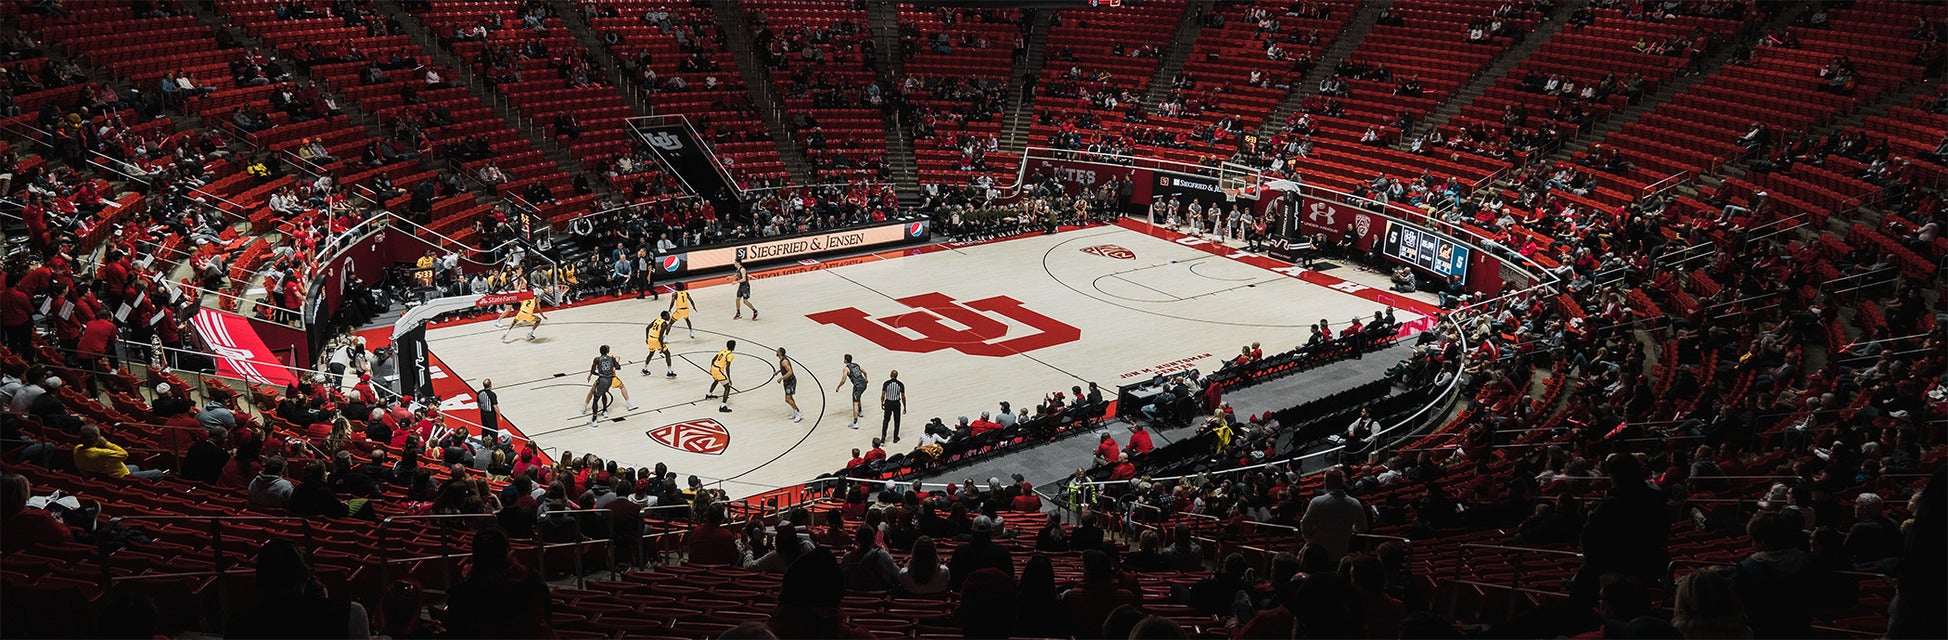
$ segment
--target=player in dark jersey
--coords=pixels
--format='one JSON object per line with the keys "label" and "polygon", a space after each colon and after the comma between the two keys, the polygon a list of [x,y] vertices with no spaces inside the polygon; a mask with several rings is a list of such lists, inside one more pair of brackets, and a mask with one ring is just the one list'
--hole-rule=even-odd
{"label": "player in dark jersey", "polygon": [[800,422],[803,416],[802,412],[796,403],[794,396],[797,384],[794,365],[783,347],[778,347],[776,351],[781,382],[783,387],[785,401],[792,410],[788,418],[794,422]]}
{"label": "player in dark jersey", "polygon": [[751,291],[750,277],[742,262],[739,260],[734,263],[735,269],[734,281],[736,282],[736,287],[733,319],[740,319],[743,309],[747,307],[752,311],[752,320],[758,320],[758,311],[750,301]]}
{"label": "player in dark jersey", "polygon": [[597,426],[599,418],[606,414],[612,403],[610,389],[620,389],[628,409],[633,410],[639,408],[629,398],[626,388],[616,374],[622,364],[610,354],[610,346],[602,345],[599,349],[599,354],[592,362],[586,378],[592,382],[585,401],[585,408],[589,413],[590,418],[589,427]]}

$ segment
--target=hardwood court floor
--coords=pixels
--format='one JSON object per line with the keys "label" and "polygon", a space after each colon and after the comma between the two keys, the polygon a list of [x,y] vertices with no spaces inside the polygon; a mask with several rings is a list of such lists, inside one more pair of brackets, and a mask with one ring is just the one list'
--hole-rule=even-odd
{"label": "hardwood court floor", "polygon": [[[731,320],[733,286],[696,287],[695,338],[680,323],[670,334],[678,378],[666,380],[660,357],[643,376],[643,327],[669,300],[625,300],[545,311],[549,320],[529,342],[522,328],[508,337],[485,321],[431,329],[427,342],[443,371],[476,389],[483,378],[494,379],[504,421],[555,454],[592,452],[634,467],[666,462],[676,472],[718,482],[734,497],[795,484],[844,466],[853,447],[864,449],[880,431],[879,386],[895,368],[911,396],[900,445],[887,445],[890,452],[910,450],[928,417],[976,416],[1003,401],[1032,406],[1047,394],[1096,381],[1112,398],[1117,385],[1192,366],[1208,372],[1255,340],[1270,354],[1303,342],[1309,324],[1327,318],[1337,328],[1393,304],[1402,323],[1418,324],[1430,305],[1319,273],[1278,268],[1282,263],[1130,222],[976,245],[941,245],[832,264],[806,264],[761,274],[752,287],[762,319]],[[591,427],[582,408],[588,365],[603,343],[625,362],[622,379],[639,409],[626,411],[618,397],[613,415]],[[718,412],[716,401],[704,399],[709,361],[728,339],[737,341],[731,414]],[[852,354],[870,377],[860,429],[850,430],[850,391],[832,391],[842,379],[842,354]],[[789,422],[772,349],[783,346],[797,365],[801,423]],[[661,442],[647,434],[671,425]]]}

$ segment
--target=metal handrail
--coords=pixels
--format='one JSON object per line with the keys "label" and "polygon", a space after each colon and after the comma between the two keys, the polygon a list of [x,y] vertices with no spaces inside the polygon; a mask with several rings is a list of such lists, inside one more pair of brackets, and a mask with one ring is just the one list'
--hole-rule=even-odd
{"label": "metal handrail", "polygon": [[1691,171],[1687,170],[1681,170],[1646,186],[1640,192],[1639,197],[1644,197],[1656,195],[1680,185],[1685,181],[1689,180]]}
{"label": "metal handrail", "polygon": [[[412,520],[417,521],[479,519],[495,520],[495,514],[412,514],[390,516],[381,521],[376,530],[376,546],[379,553],[379,569],[382,584],[390,584],[390,566],[395,562],[441,559],[443,590],[450,592],[453,583],[452,566],[453,551],[448,527],[437,527],[440,533],[441,555],[421,558],[393,558],[390,553],[391,549],[386,543],[388,528],[396,521]],[[603,544],[609,553],[608,563],[613,578],[614,570],[614,549],[607,546],[610,541],[607,537],[564,543],[543,543],[538,536],[533,547],[537,552],[537,571],[546,576],[546,553],[548,549],[571,547],[579,548],[593,544]],[[566,509],[550,511],[546,514],[612,513],[611,509]],[[581,553],[576,553],[575,557],[575,574],[579,586],[585,586],[585,577],[581,569]]]}
{"label": "metal handrail", "polygon": [[[227,567],[222,530],[223,522],[268,521],[283,521],[298,520],[302,526],[303,550],[308,556],[313,549],[313,528],[309,519],[299,516],[234,515],[225,516],[178,515],[131,515],[111,517],[108,523],[115,525],[129,521],[208,521],[210,525],[210,548],[213,564],[211,570],[154,574],[140,574],[125,576],[114,576],[110,564],[110,545],[99,545],[97,559],[102,571],[102,590],[111,592],[117,582],[132,580],[144,580],[168,578],[234,575],[238,572]],[[227,620],[230,600],[225,594],[217,603],[223,614],[218,620]],[[229,589],[226,581],[216,580],[220,596]]]}
{"label": "metal handrail", "polygon": [[[1467,552],[1471,549],[1510,551],[1518,552],[1512,558],[1508,585],[1485,585],[1505,588],[1512,591],[1518,589],[1528,558],[1532,554],[1539,554],[1580,558],[1584,555],[1579,552],[1533,547],[1524,547],[1475,543],[1463,543],[1455,547],[1455,558],[1451,582],[1459,584],[1479,584],[1473,581],[1467,581],[1462,579],[1462,570],[1466,565]],[[1460,600],[1458,593],[1450,597],[1449,614],[1453,615],[1458,612]],[[1558,592],[1537,592],[1545,594],[1562,595]]]}

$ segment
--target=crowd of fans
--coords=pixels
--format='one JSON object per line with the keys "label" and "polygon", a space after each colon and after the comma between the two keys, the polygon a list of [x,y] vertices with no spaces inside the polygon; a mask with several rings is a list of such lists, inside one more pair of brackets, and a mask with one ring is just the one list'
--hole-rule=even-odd
{"label": "crowd of fans", "polygon": [[[689,522],[689,562],[783,573],[784,587],[768,632],[784,637],[861,635],[836,610],[844,593],[960,593],[956,611],[935,621],[977,635],[1172,637],[1175,621],[1142,613],[1143,604],[1182,604],[1225,621],[1239,637],[1453,635],[1398,543],[1363,551],[1357,532],[1394,526],[1421,538],[1467,529],[1501,529],[1522,545],[1581,544],[1581,567],[1568,586],[1578,610],[1516,620],[1512,636],[1590,632],[1787,637],[1810,634],[1812,610],[1853,604],[1856,569],[1896,576],[1901,596],[1890,615],[1895,635],[1940,636],[1916,611],[1941,599],[1942,482],[1944,337],[1920,278],[1888,278],[1865,293],[1822,290],[1825,281],[1897,271],[1895,247],[1939,261],[1940,202],[1886,146],[1852,133],[1774,141],[1762,128],[1748,136],[1756,172],[1847,157],[1887,196],[1885,234],[1896,244],[1807,242],[1755,232],[1780,218],[1764,199],[1641,197],[1614,211],[1592,211],[1552,192],[1587,195],[1621,160],[1596,148],[1580,166],[1538,164],[1515,174],[1507,194],[1471,193],[1451,179],[1376,177],[1358,196],[1424,207],[1496,235],[1490,249],[1555,266],[1564,296],[1519,295],[1467,313],[1459,333],[1437,329],[1397,371],[1410,382],[1460,375],[1473,407],[1425,441],[1326,471],[1317,492],[1285,456],[1276,419],[1205,407],[1223,465],[1256,469],[1150,481],[1131,455],[1151,445],[1099,440],[1097,456],[1120,484],[1070,483],[1078,527],[1033,522],[1041,501],[1027,483],[964,480],[939,492],[893,485],[875,494],[854,484],[821,527],[808,510],[737,529],[702,480],[563,452],[553,463],[511,437],[449,426],[438,408],[382,395],[367,376],[387,358],[346,335],[327,345],[331,372],[285,389],[261,423],[224,400],[196,406],[180,386],[151,384],[147,411],[184,450],[183,479],[247,496],[253,507],[302,515],[378,518],[375,496],[400,491],[404,513],[478,514],[470,575],[450,592],[445,625],[455,635],[530,635],[545,631],[548,596],[540,575],[512,559],[508,538],[569,542],[605,538],[639,550],[645,519]],[[130,464],[129,430],[69,406],[73,386],[112,388],[112,368],[151,359],[123,344],[189,347],[184,318],[198,299],[158,279],[171,255],[193,255],[198,285],[217,290],[237,276],[224,252],[232,219],[198,191],[220,175],[276,162],[233,156],[219,136],[124,122],[128,109],[173,108],[209,88],[174,74],[156,97],[125,98],[105,86],[38,114],[54,163],[8,154],[3,195],[21,200],[32,255],[9,261],[0,295],[0,326],[12,355],[85,374],[69,381],[40,364],[4,367],[5,450],[16,460],[42,464],[63,444],[84,476],[152,481],[163,472]],[[602,249],[573,264],[468,278],[463,286],[488,292],[518,279],[572,285],[578,296],[643,290],[646,257],[688,247],[883,220],[894,208],[887,188],[865,186],[777,190],[726,213],[712,200],[660,200],[572,230]],[[316,594],[301,551],[272,541],[256,560],[261,604],[232,622],[239,636],[303,621],[312,629],[395,629],[404,638],[423,620],[416,602],[374,624],[362,607]],[[1090,221],[1127,204],[1126,184],[1114,181],[1078,191],[1053,179],[991,219],[991,184],[929,190],[956,237],[1008,232],[975,220],[1009,220],[1020,228]],[[341,184],[303,179],[270,196],[271,208],[295,221],[289,245],[262,258],[278,307],[300,307],[306,263],[323,236],[365,216]],[[1300,544],[1269,559],[1265,575],[1231,555],[1209,570],[1189,528],[1142,532],[1126,550],[1111,532],[1199,516],[1217,519],[1219,539],[1245,539],[1265,524],[1295,527]],[[1648,587],[1663,582],[1673,524],[1744,536],[1754,551],[1734,566],[1694,571],[1675,584],[1669,621],[1654,613]],[[1102,405],[1094,386],[950,426],[934,419],[909,456],[1021,422]],[[75,249],[118,204],[110,183],[77,168],[96,153],[150,182],[143,213],[114,219],[98,262]],[[62,543],[74,534],[30,502],[25,478],[5,477],[7,549]],[[836,41],[871,65],[870,38],[854,29],[783,29],[764,40],[769,55],[817,59]],[[1210,142],[1236,128],[1220,122],[1181,139],[1151,139],[1140,128],[1094,139],[1089,114],[1064,123],[1063,146],[1104,150]],[[1549,121],[1578,122],[1581,103],[1643,89],[1629,77],[1586,84],[1541,76],[1523,87],[1564,99]],[[1515,136],[1532,115],[1510,110],[1501,132],[1479,129],[1429,143],[1487,153],[1539,148],[1555,138]],[[994,86],[908,81],[899,90],[952,95],[970,108],[915,118],[926,126],[992,111]],[[1112,111],[1137,102],[1078,71],[1048,93]],[[48,64],[37,79],[15,71],[0,77],[0,108],[10,94],[83,81],[75,70]],[[1634,20],[1737,10],[1738,3],[1617,2]],[[433,109],[399,122],[401,150],[374,146],[361,161],[381,166],[429,148],[411,118],[442,119]],[[290,120],[331,115],[303,83],[277,86]],[[830,106],[872,103],[803,73],[792,89]],[[253,54],[232,67],[239,85],[282,83],[276,61]],[[1306,115],[1267,144],[1288,164],[1305,157]],[[1137,586],[1143,574],[1199,573],[1165,599]],[[1051,557],[1080,560],[1081,583],[1059,591]],[[482,219],[481,238],[507,237],[523,211]],[[1035,551],[1018,570],[1005,540],[1033,533]],[[1644,44],[1647,51],[1697,56],[1696,41]],[[1349,442],[1373,437],[1371,415],[1347,426]],[[877,446],[847,468],[869,470],[890,456]],[[1346,68],[1341,77],[1387,79],[1384,67]],[[233,123],[248,133],[268,120],[235,110]],[[1201,399],[1196,377],[1185,377],[1170,394]],[[1181,91],[1167,109],[1196,111],[1194,92]],[[1863,328],[1861,341],[1834,335],[1843,320]],[[1537,385],[1561,389],[1546,406],[1532,398]],[[1939,39],[1942,28],[1923,20],[1914,37]],[[587,74],[586,60],[565,60],[559,72]],[[320,50],[301,66],[355,54]],[[396,196],[383,172],[366,189]],[[623,176],[645,159],[622,157],[614,169]],[[536,53],[500,51],[489,67]],[[972,163],[992,143],[967,139]],[[1845,78],[1847,66],[1836,60],[1821,77]],[[684,89],[650,74],[653,91]],[[1507,26],[1469,25],[1485,39]],[[462,287],[455,266],[437,284]],[[462,139],[453,150],[491,156]]]}

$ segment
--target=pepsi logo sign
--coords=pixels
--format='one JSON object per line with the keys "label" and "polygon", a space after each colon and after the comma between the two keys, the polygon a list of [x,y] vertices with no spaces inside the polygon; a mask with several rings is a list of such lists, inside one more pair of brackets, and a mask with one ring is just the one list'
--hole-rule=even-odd
{"label": "pepsi logo sign", "polygon": [[918,238],[926,235],[927,226],[927,222],[914,222],[907,225],[907,234],[909,238]]}
{"label": "pepsi logo sign", "polygon": [[730,439],[729,430],[715,419],[704,418],[682,422],[655,428],[646,432],[647,436],[659,443],[681,451],[719,456],[727,447]]}
{"label": "pepsi logo sign", "polygon": [[681,270],[684,264],[684,256],[681,254],[661,256],[658,260],[658,267],[663,271],[667,273],[674,273]]}
{"label": "pepsi logo sign", "polygon": [[1110,244],[1085,247],[1079,250],[1083,252],[1109,258],[1124,260],[1134,259],[1136,255],[1133,251],[1117,245]]}

